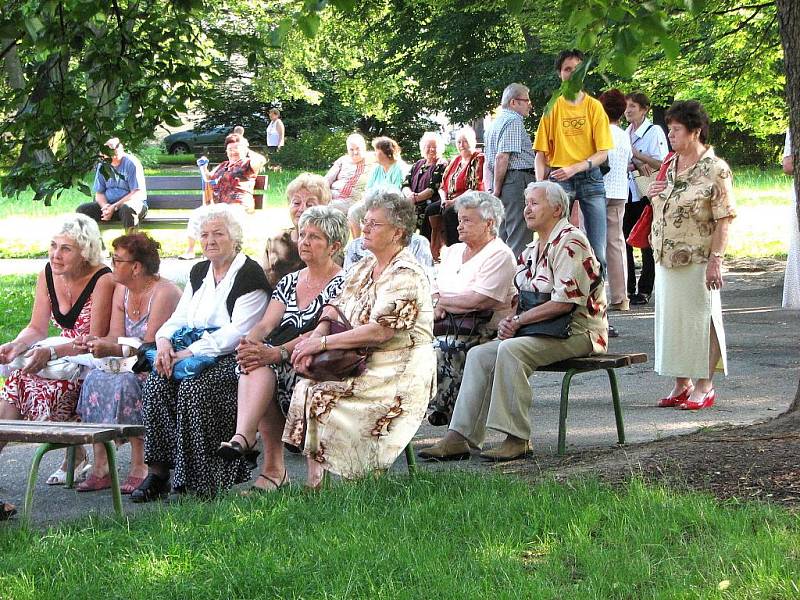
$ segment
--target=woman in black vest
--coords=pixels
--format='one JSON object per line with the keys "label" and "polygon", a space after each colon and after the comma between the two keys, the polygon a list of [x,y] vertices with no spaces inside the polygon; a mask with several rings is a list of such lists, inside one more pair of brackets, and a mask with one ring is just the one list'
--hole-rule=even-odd
{"label": "woman in black vest", "polygon": [[210,497],[250,478],[245,460],[225,462],[215,454],[220,442],[229,440],[235,432],[237,407],[237,383],[235,349],[239,341],[262,317],[271,291],[263,271],[257,263],[241,253],[242,226],[225,205],[212,205],[201,218],[200,241],[206,260],[195,265],[190,274],[190,280],[174,313],[156,334],[156,354],[154,368],[143,389],[143,416],[146,429],[145,460],[149,467],[149,475],[131,497],[134,502],[145,502],[165,497],[170,491],[170,469],[174,469],[173,488],[178,492],[188,492],[203,497]]}

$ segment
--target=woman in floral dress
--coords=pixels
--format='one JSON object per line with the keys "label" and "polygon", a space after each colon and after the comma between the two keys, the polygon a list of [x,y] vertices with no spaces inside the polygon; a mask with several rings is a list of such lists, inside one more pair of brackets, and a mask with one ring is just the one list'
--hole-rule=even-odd
{"label": "woman in floral dress", "polygon": [[[70,421],[76,418],[75,410],[82,380],[61,380],[47,379],[37,375],[50,361],[87,352],[85,336],[104,336],[108,334],[112,297],[115,283],[110,269],[102,264],[100,235],[97,223],[85,215],[75,214],[67,217],[51,242],[48,263],[38,277],[31,320],[14,340],[0,346],[0,364],[7,364],[22,355],[27,361],[24,366],[11,372],[0,392],[0,419],[21,419],[33,421]],[[39,347],[35,344],[48,337],[48,326],[51,319],[62,337],[74,340],[51,347]],[[64,484],[66,477],[63,466],[47,479],[49,484]],[[84,468],[85,453],[80,449],[78,459],[78,471]],[[0,441],[0,450],[6,444]]]}
{"label": "woman in floral dress", "polygon": [[[173,283],[160,277],[158,271],[160,264],[159,243],[143,233],[133,233],[114,239],[112,261],[117,286],[113,298],[110,332],[106,338],[88,338],[87,347],[96,358],[113,357],[127,357],[136,354],[136,346],[123,345],[119,337],[136,338],[143,343],[155,341],[155,333],[173,312],[181,296],[181,290]],[[147,375],[126,370],[113,372],[97,368],[88,373],[81,389],[77,410],[82,422],[99,423],[142,424],[142,385]],[[93,491],[110,488],[111,480],[104,444],[95,444],[93,468],[88,478],[77,486],[78,491]],[[120,489],[123,494],[129,494],[141,484],[148,472],[144,460],[144,442],[142,438],[131,437],[131,465],[129,473]]]}
{"label": "woman in floral dress", "polygon": [[[309,487],[319,487],[325,469],[348,479],[358,477],[371,471],[388,469],[417,431],[435,389],[436,362],[432,346],[433,309],[429,285],[425,272],[405,246],[416,225],[416,209],[396,190],[380,186],[366,194],[367,213],[363,225],[365,246],[373,255],[362,260],[347,274],[341,295],[334,302],[354,327],[349,331],[329,336],[329,323],[322,322],[310,336],[297,344],[292,355],[293,366],[303,375],[314,356],[326,349],[369,348],[366,369],[363,374],[340,381],[316,382],[303,378],[296,384],[282,440],[302,448],[307,458]],[[337,312],[329,307],[322,314],[337,318]]]}

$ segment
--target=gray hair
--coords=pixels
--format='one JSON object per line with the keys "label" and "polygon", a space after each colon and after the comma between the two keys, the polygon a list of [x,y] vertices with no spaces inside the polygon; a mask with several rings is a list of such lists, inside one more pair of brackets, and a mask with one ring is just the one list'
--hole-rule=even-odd
{"label": "gray hair", "polygon": [[466,138],[471,148],[475,148],[477,144],[477,137],[475,131],[471,126],[467,125],[458,130],[455,135],[455,142],[461,137]]}
{"label": "gray hair", "polygon": [[364,201],[365,213],[374,209],[383,209],[386,213],[389,223],[393,226],[401,229],[403,233],[401,240],[401,246],[407,246],[416,227],[417,218],[415,207],[395,186],[380,185],[373,188],[366,193]]}
{"label": "gray hair", "polygon": [[545,196],[549,205],[554,208],[561,208],[561,217],[565,218],[569,217],[570,211],[570,206],[569,198],[565,190],[558,184],[547,179],[546,181],[534,182],[530,183],[526,188],[523,195],[526,199],[536,190],[540,189],[545,192]]}
{"label": "gray hair", "polygon": [[432,140],[435,141],[437,149],[437,153],[440,157],[444,152],[446,145],[443,136],[437,132],[428,131],[423,133],[419,143],[420,153],[424,155],[424,148],[427,143]]}
{"label": "gray hair", "polygon": [[207,207],[199,217],[197,227],[198,231],[209,222],[216,220],[222,221],[227,229],[229,235],[234,242],[235,250],[237,253],[241,251],[243,242],[243,229],[238,217],[224,204],[212,204]]}
{"label": "gray hair", "polygon": [[521,94],[529,94],[529,88],[523,84],[517,83],[511,83],[504,89],[501,100],[501,107],[505,108],[509,108],[511,101],[516,98]]}
{"label": "gray hair", "polygon": [[493,220],[493,235],[498,235],[500,225],[504,217],[504,208],[500,199],[490,193],[482,191],[470,191],[463,194],[456,199],[455,206],[456,211],[463,209],[478,209],[481,216],[484,221]]}
{"label": "gray hair", "polygon": [[336,242],[340,242],[340,252],[348,242],[349,228],[346,216],[340,210],[327,206],[312,206],[302,213],[298,223],[298,229],[300,230],[307,225],[311,225],[317,227],[325,236],[330,246]]}
{"label": "gray hair", "polygon": [[59,229],[52,235],[54,237],[63,235],[74,240],[80,251],[81,256],[93,267],[101,264],[103,260],[102,253],[102,242],[99,229],[97,222],[85,215],[76,213],[66,216],[62,222]]}
{"label": "gray hair", "polygon": [[351,143],[355,143],[363,150],[361,151],[366,151],[366,140],[360,133],[354,133],[349,135],[346,139],[346,145],[348,148]]}

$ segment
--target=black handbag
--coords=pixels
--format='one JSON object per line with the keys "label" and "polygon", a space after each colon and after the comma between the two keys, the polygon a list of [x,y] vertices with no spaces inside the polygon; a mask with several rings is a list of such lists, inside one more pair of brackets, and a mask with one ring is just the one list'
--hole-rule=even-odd
{"label": "black handbag", "polygon": [[[572,309],[569,313],[547,320],[524,325],[519,328],[514,337],[533,336],[542,336],[565,339],[570,337],[571,333],[571,328],[572,314],[576,307],[574,304]],[[546,293],[519,290],[517,310],[518,315],[544,303],[551,299],[551,295]]]}
{"label": "black handbag", "polygon": [[443,318],[434,320],[433,336],[472,336],[477,334],[479,326],[488,323],[493,318],[494,310],[484,310],[482,311],[473,311],[465,313],[454,313],[446,312]]}
{"label": "black handbag", "polygon": [[318,323],[319,313],[314,318],[310,320],[300,328],[287,321],[280,324],[275,328],[264,338],[264,342],[274,347],[278,347],[302,335],[315,329]]}

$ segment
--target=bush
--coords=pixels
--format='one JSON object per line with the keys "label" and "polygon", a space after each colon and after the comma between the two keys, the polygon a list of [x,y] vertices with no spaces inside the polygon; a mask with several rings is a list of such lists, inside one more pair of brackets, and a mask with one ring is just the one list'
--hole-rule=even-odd
{"label": "bush", "polygon": [[741,166],[746,165],[764,167],[773,167],[780,164],[782,155],[785,134],[770,135],[763,138],[758,138],[731,125],[721,122],[715,122],[710,124],[710,142],[714,147],[717,155],[733,166]]}
{"label": "bush", "polygon": [[327,170],[336,159],[346,153],[346,138],[352,132],[346,131],[332,131],[326,128],[317,128],[309,130],[302,131],[297,138],[287,138],[284,146],[277,155],[271,155],[271,161],[287,168],[294,168],[306,170]]}

